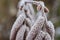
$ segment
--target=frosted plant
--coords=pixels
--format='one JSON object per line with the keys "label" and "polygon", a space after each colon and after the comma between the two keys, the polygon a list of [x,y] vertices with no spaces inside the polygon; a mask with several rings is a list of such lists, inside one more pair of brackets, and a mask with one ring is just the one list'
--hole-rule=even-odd
{"label": "frosted plant", "polygon": [[[14,39],[18,40],[16,39],[21,36],[19,36],[18,35],[19,35],[18,31],[22,25],[25,25],[23,23],[25,19],[26,21],[26,17],[24,9],[25,4],[19,3],[23,5],[18,6],[20,7],[19,8],[16,21],[14,23],[11,30],[10,40],[16,40]],[[29,21],[28,18],[27,20]],[[18,37],[15,37],[17,36],[18,36]],[[20,14],[19,15],[19,13],[20,13]],[[27,27],[26,28],[27,30]],[[23,29],[22,28],[22,30],[23,30]],[[22,34],[22,36],[23,36],[23,35]]]}
{"label": "frosted plant", "polygon": [[[50,21],[49,22],[46,15],[49,11],[47,7],[46,7],[43,1],[39,1],[27,0],[23,0],[19,1],[18,5],[18,9],[17,18],[12,27],[10,36],[10,40],[54,40],[55,32],[53,23]],[[32,4],[37,5],[37,14],[35,14]]]}

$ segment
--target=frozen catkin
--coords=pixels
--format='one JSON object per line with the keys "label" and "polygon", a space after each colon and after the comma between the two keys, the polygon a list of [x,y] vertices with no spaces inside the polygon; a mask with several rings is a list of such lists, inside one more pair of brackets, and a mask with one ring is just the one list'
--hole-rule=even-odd
{"label": "frozen catkin", "polygon": [[31,29],[28,34],[26,38],[26,40],[33,40],[33,39],[37,33],[39,29],[40,30],[41,29],[43,25],[45,20],[44,17],[40,17],[36,20],[35,24],[31,27]]}
{"label": "frozen catkin", "polygon": [[10,40],[14,40],[16,36],[16,34],[18,30],[21,26],[22,25],[25,18],[27,18],[24,16],[26,15],[22,13],[20,16],[19,14],[19,16],[14,23],[12,27],[10,36]]}
{"label": "frozen catkin", "polygon": [[35,14],[33,7],[31,4],[27,4],[28,7],[31,15],[33,16],[33,20],[34,20]]}
{"label": "frozen catkin", "polygon": [[[29,2],[27,1],[32,1],[32,0],[21,0],[20,2],[19,0],[18,7],[20,10],[22,5],[23,6],[27,17],[28,18],[33,22],[31,24],[35,23],[34,22],[34,14],[35,16],[34,10],[32,4],[29,3],[30,4],[27,3],[25,4],[26,1]],[[21,15],[21,11],[19,10],[18,10],[17,17],[20,13]]]}
{"label": "frozen catkin", "polygon": [[[20,2],[19,0],[18,7],[19,8],[17,13],[17,17],[22,14],[22,9],[25,11],[26,16],[29,20],[26,21],[30,21],[30,23],[33,18],[32,16],[34,16],[30,14],[32,13],[29,12],[32,12],[28,10],[30,10],[28,5],[24,3],[26,2],[24,1],[29,1],[27,0],[21,0]],[[30,24],[29,22],[28,24]],[[24,8],[25,9],[23,9],[23,8]],[[31,7],[31,9],[32,9],[32,8]],[[32,23],[31,22],[31,24],[32,24]]]}
{"label": "frozen catkin", "polygon": [[[44,31],[43,30],[40,30],[40,32],[37,34],[37,36],[36,36],[35,40],[51,40],[51,36],[46,31],[45,28],[44,28]],[[42,9],[42,5],[39,5],[38,7],[40,6],[39,10],[38,10],[38,13],[37,13],[38,15],[37,15],[39,17],[39,16],[43,16],[46,19],[43,12],[44,12],[44,9]],[[43,27],[45,27],[45,25],[44,24],[45,24],[45,21],[43,25],[44,25]],[[40,11],[39,10],[40,10]],[[46,21],[46,20],[45,20]]]}
{"label": "frozen catkin", "polygon": [[18,31],[16,36],[16,40],[23,40],[24,38],[24,34],[26,29],[26,25],[22,25],[20,29]]}
{"label": "frozen catkin", "polygon": [[51,40],[51,38],[49,34],[48,33],[41,30],[36,36],[34,39],[35,40]]}
{"label": "frozen catkin", "polygon": [[43,15],[45,18],[46,19],[45,26],[47,33],[49,33],[50,37],[51,35],[51,40],[54,40],[55,32],[54,26],[52,22],[47,19],[46,13],[50,12],[49,11],[46,6],[45,8],[44,6],[44,14]]}
{"label": "frozen catkin", "polygon": [[[32,9],[33,8],[31,4],[28,3],[26,3],[26,5],[25,5],[26,15],[32,21],[32,23],[34,23],[35,18],[34,18],[35,14],[34,11],[31,11],[34,10]],[[31,8],[32,7],[32,8]],[[33,15],[34,14],[34,15]]]}
{"label": "frozen catkin", "polygon": [[[28,3],[27,3],[26,7],[27,5],[26,9],[29,9],[31,15],[34,16],[35,14],[32,4]],[[22,0],[20,2],[19,0],[18,7],[19,8],[21,6],[25,5],[25,2],[28,1],[26,2],[32,1],[34,0]],[[17,16],[19,14],[18,12]]]}

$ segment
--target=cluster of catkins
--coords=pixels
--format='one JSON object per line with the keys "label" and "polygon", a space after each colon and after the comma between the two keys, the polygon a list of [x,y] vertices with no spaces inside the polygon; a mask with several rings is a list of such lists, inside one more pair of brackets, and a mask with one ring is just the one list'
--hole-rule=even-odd
{"label": "cluster of catkins", "polygon": [[[12,27],[10,36],[10,40],[54,40],[55,30],[54,31],[54,26],[52,22],[47,20],[46,12],[47,14],[49,11],[47,7],[45,6],[43,1],[39,1],[27,0],[21,0],[18,4],[18,9],[17,18]],[[35,14],[32,4],[36,5],[37,7],[36,6],[37,10],[37,13]]]}

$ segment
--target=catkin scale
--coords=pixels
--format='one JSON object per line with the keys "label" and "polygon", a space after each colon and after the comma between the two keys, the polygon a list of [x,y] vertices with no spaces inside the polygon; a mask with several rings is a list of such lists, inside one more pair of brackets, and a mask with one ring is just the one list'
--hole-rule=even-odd
{"label": "catkin scale", "polygon": [[44,38],[45,34],[45,31],[44,33],[41,29],[39,33],[38,31],[38,33],[34,39],[35,40],[42,40]]}
{"label": "catkin scale", "polygon": [[47,33],[45,33],[45,39],[43,40],[51,40],[51,36]]}
{"label": "catkin scale", "polygon": [[32,21],[28,18],[24,19],[26,20],[26,23],[29,27],[30,29],[32,25]]}
{"label": "catkin scale", "polygon": [[34,40],[51,40],[51,38],[49,34],[48,33],[41,30],[37,35]]}
{"label": "catkin scale", "polygon": [[47,21],[46,27],[47,31],[50,35],[52,39],[53,40],[54,40],[55,32],[54,26],[51,21]]}

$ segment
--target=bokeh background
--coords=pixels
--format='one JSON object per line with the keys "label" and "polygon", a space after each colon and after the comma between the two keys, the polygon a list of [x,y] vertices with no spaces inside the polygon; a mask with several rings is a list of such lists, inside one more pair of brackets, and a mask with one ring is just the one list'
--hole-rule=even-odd
{"label": "bokeh background", "polygon": [[[9,40],[9,37],[11,29],[13,24],[16,19],[17,9],[18,9],[17,6],[19,0],[0,0],[0,40]],[[60,0],[41,0],[44,1],[46,6],[48,7],[50,11],[48,15],[48,19],[52,21],[55,27],[56,32],[55,36],[55,40],[60,40]]]}

